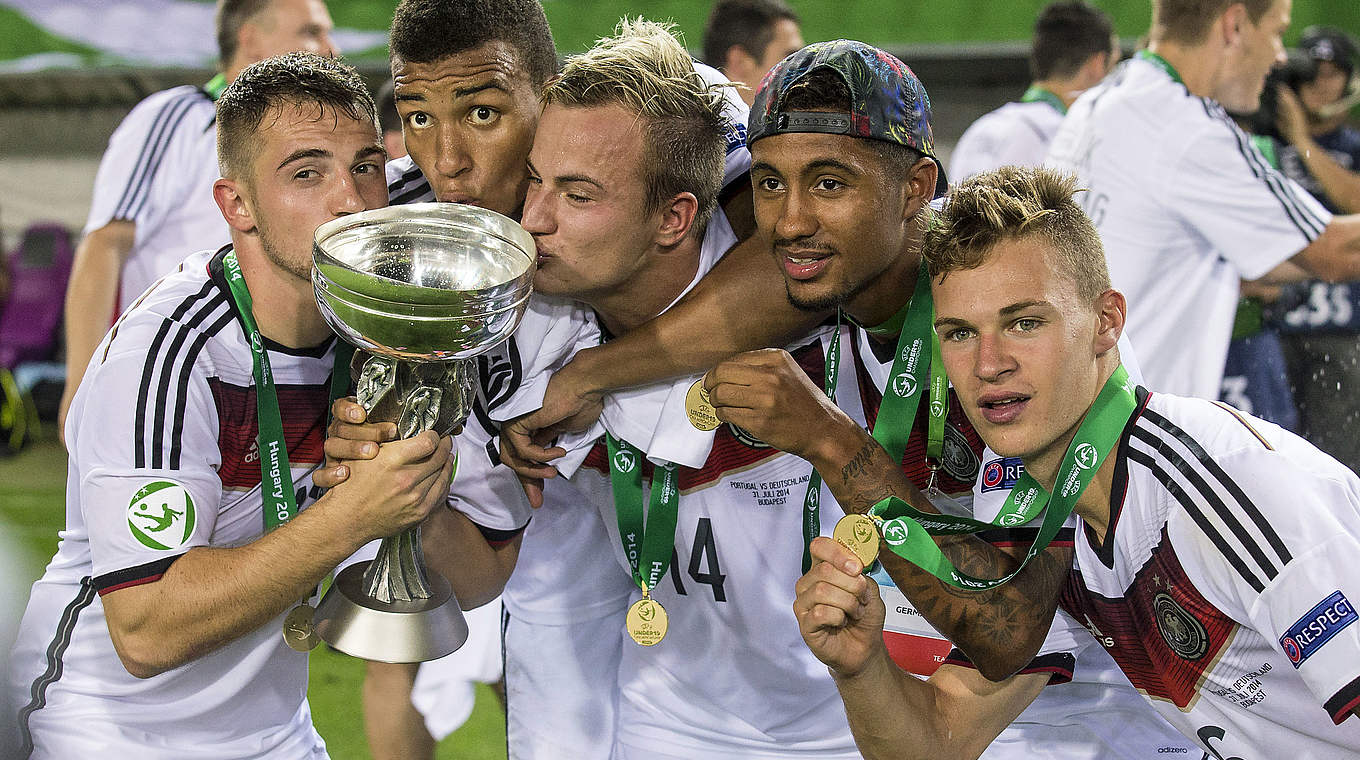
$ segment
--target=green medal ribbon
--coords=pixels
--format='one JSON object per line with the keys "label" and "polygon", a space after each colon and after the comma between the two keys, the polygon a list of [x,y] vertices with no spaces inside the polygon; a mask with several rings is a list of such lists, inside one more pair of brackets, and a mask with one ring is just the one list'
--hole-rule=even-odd
{"label": "green medal ribbon", "polygon": [[[884,335],[896,332],[899,337],[888,380],[871,435],[883,447],[894,462],[901,462],[921,398],[928,387],[930,395],[927,458],[937,460],[943,449],[944,425],[948,410],[946,377],[939,356],[939,344],[933,328],[933,305],[927,268],[922,260],[912,298],[900,311],[882,325],[864,329],[871,334]],[[804,542],[803,573],[811,568],[810,543],[820,532],[819,496],[822,478],[814,469],[804,501]],[[838,375],[840,333],[838,313],[837,332],[828,349],[824,385],[826,395],[834,402]]]}
{"label": "green medal ribbon", "polygon": [[1160,55],[1144,48],[1135,54],[1136,58],[1150,62],[1155,65],[1169,75],[1173,81],[1179,84],[1184,84],[1183,80],[1172,64]]}
{"label": "green medal ribbon", "polygon": [[[1058,492],[1051,494],[1026,471],[1012,489],[996,519],[991,522],[953,516],[921,512],[894,496],[876,503],[869,512],[879,523],[883,541],[893,553],[934,575],[942,581],[958,588],[984,590],[1000,586],[1014,577],[1053,540],[1071,513],[1078,499],[1118,441],[1126,424],[1137,408],[1136,396],[1126,370],[1120,365],[1107,381],[1077,431],[1060,465],[1056,480]],[[1032,521],[1044,508],[1048,507],[1037,536],[1019,567],[1000,579],[982,579],[957,570],[939,548],[931,536],[968,534],[999,527],[1013,527]]]}
{"label": "green medal ribbon", "polygon": [[1052,92],[1043,88],[1035,86],[1031,86],[1022,95],[1020,102],[1024,103],[1033,102],[1043,102],[1049,104],[1061,114],[1065,115],[1068,109],[1059,96]]}
{"label": "green medal ribbon", "polygon": [[[253,302],[234,252],[229,252],[223,257],[224,271],[252,355],[253,373],[256,387],[259,434],[257,439],[261,468],[261,487],[264,504],[264,526],[266,534],[295,517],[298,511],[275,383],[263,338],[253,317]],[[330,387],[330,403],[348,391],[349,365],[354,348],[337,337],[334,352],[334,366]]]}
{"label": "green medal ribbon", "polygon": [[611,482],[621,542],[632,571],[634,581],[646,597],[668,570],[674,550],[674,536],[678,518],[678,482],[677,467],[671,463],[655,466],[648,507],[644,516],[642,479],[643,455],[636,447],[607,433],[606,437]]}
{"label": "green medal ribbon", "polygon": [[228,83],[224,74],[218,73],[201,88],[206,92],[213,101],[218,100]]}

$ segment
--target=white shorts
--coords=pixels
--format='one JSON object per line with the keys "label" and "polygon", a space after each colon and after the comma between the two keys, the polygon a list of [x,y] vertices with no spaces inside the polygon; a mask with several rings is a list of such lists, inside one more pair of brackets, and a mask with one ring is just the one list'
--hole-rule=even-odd
{"label": "white shorts", "polygon": [[535,624],[514,617],[506,610],[503,627],[507,713],[507,741],[510,760],[608,760],[614,742],[618,704],[618,666],[624,633],[627,597],[616,612],[594,619],[557,625]]}
{"label": "white shorts", "polygon": [[475,701],[474,683],[496,683],[502,676],[501,631],[502,604],[497,600],[465,613],[469,634],[467,641],[455,652],[445,657],[420,664],[411,695],[412,703],[423,716],[427,730],[436,741],[442,740],[463,725],[472,713]]}

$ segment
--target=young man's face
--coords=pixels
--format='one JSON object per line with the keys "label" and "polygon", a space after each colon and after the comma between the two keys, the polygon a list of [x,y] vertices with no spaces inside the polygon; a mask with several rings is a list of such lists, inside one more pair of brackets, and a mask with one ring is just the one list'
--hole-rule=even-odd
{"label": "young man's face", "polygon": [[514,47],[501,41],[493,41],[430,63],[411,63],[395,58],[392,63],[397,108],[402,118],[406,149],[431,185],[438,200],[476,205],[513,217],[518,215],[523,200],[527,178],[525,163],[533,138],[539,112],[537,95],[526,67]]}
{"label": "young man's face", "polygon": [[1102,384],[1098,357],[1115,347],[1119,329],[1111,329],[1099,308],[1082,300],[1071,277],[1056,271],[1050,262],[1051,243],[1037,234],[998,243],[978,269],[948,272],[943,280],[935,279],[932,288],[943,363],[965,413],[985,442],[1002,456],[1021,456],[1029,463],[1045,453],[1063,452]]}
{"label": "young man's face", "polygon": [[1255,111],[1258,107],[1266,76],[1275,65],[1286,60],[1282,36],[1290,24],[1291,0],[1276,0],[1256,24],[1244,15],[1240,28],[1240,44],[1231,49],[1225,65],[1228,73],[1214,94],[1215,99],[1229,111],[1246,113]]}
{"label": "young man's face", "polygon": [[608,293],[627,283],[641,268],[656,236],[661,210],[647,213],[643,171],[645,125],[632,113],[616,105],[582,108],[548,105],[544,110],[529,159],[530,178],[521,223],[534,237],[539,255],[534,287],[539,292],[588,300],[593,296]]}
{"label": "young man's face", "polygon": [[273,0],[265,10],[249,22],[253,27],[248,36],[250,50],[244,51],[251,62],[295,51],[309,52],[327,56],[336,56],[338,51],[330,35],[333,29],[333,22],[325,4],[322,0]]}
{"label": "young man's face", "polygon": [[912,219],[928,198],[914,197],[912,184],[892,174],[886,163],[867,140],[839,135],[808,133],[785,133],[762,138],[752,144],[755,219],[762,234],[769,237],[774,257],[784,275],[790,301],[800,308],[819,311],[844,304],[855,314],[854,301],[872,288],[873,284],[902,257]]}
{"label": "young man's face", "polygon": [[282,270],[304,280],[310,280],[313,232],[322,224],[343,215],[387,205],[383,149],[374,123],[325,109],[319,113],[316,103],[287,104],[267,114],[256,133],[256,147],[248,180],[237,185],[254,218],[256,229],[267,257]]}

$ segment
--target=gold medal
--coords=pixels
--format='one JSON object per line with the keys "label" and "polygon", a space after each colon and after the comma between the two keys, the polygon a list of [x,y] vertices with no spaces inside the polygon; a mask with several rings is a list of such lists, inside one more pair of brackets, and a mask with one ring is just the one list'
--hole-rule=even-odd
{"label": "gold medal", "polygon": [[668,628],[668,616],[662,605],[644,594],[644,597],[631,605],[626,616],[626,629],[629,636],[639,645],[650,647],[660,642],[666,635]]}
{"label": "gold medal", "polygon": [[307,603],[301,603],[290,611],[286,617],[283,626],[283,637],[288,646],[299,652],[307,652],[316,647],[319,642],[313,623],[315,609]]}
{"label": "gold medal", "polygon": [[863,514],[850,514],[840,519],[834,527],[832,537],[855,554],[860,560],[863,566],[867,568],[875,561],[879,553],[880,539],[876,524],[872,518]]}
{"label": "gold medal", "polygon": [[715,430],[721,423],[711,402],[708,393],[703,386],[703,378],[699,378],[691,387],[687,393],[685,401],[686,411],[691,424],[696,428],[702,431],[708,431]]}

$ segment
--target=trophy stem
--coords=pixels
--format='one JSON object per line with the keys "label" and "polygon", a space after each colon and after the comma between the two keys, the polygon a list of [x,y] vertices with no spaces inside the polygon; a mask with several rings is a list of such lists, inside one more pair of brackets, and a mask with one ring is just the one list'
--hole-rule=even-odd
{"label": "trophy stem", "polygon": [[419,526],[382,540],[376,558],[368,565],[363,578],[363,586],[368,597],[387,604],[396,601],[406,602],[431,598],[432,593],[424,565]]}

